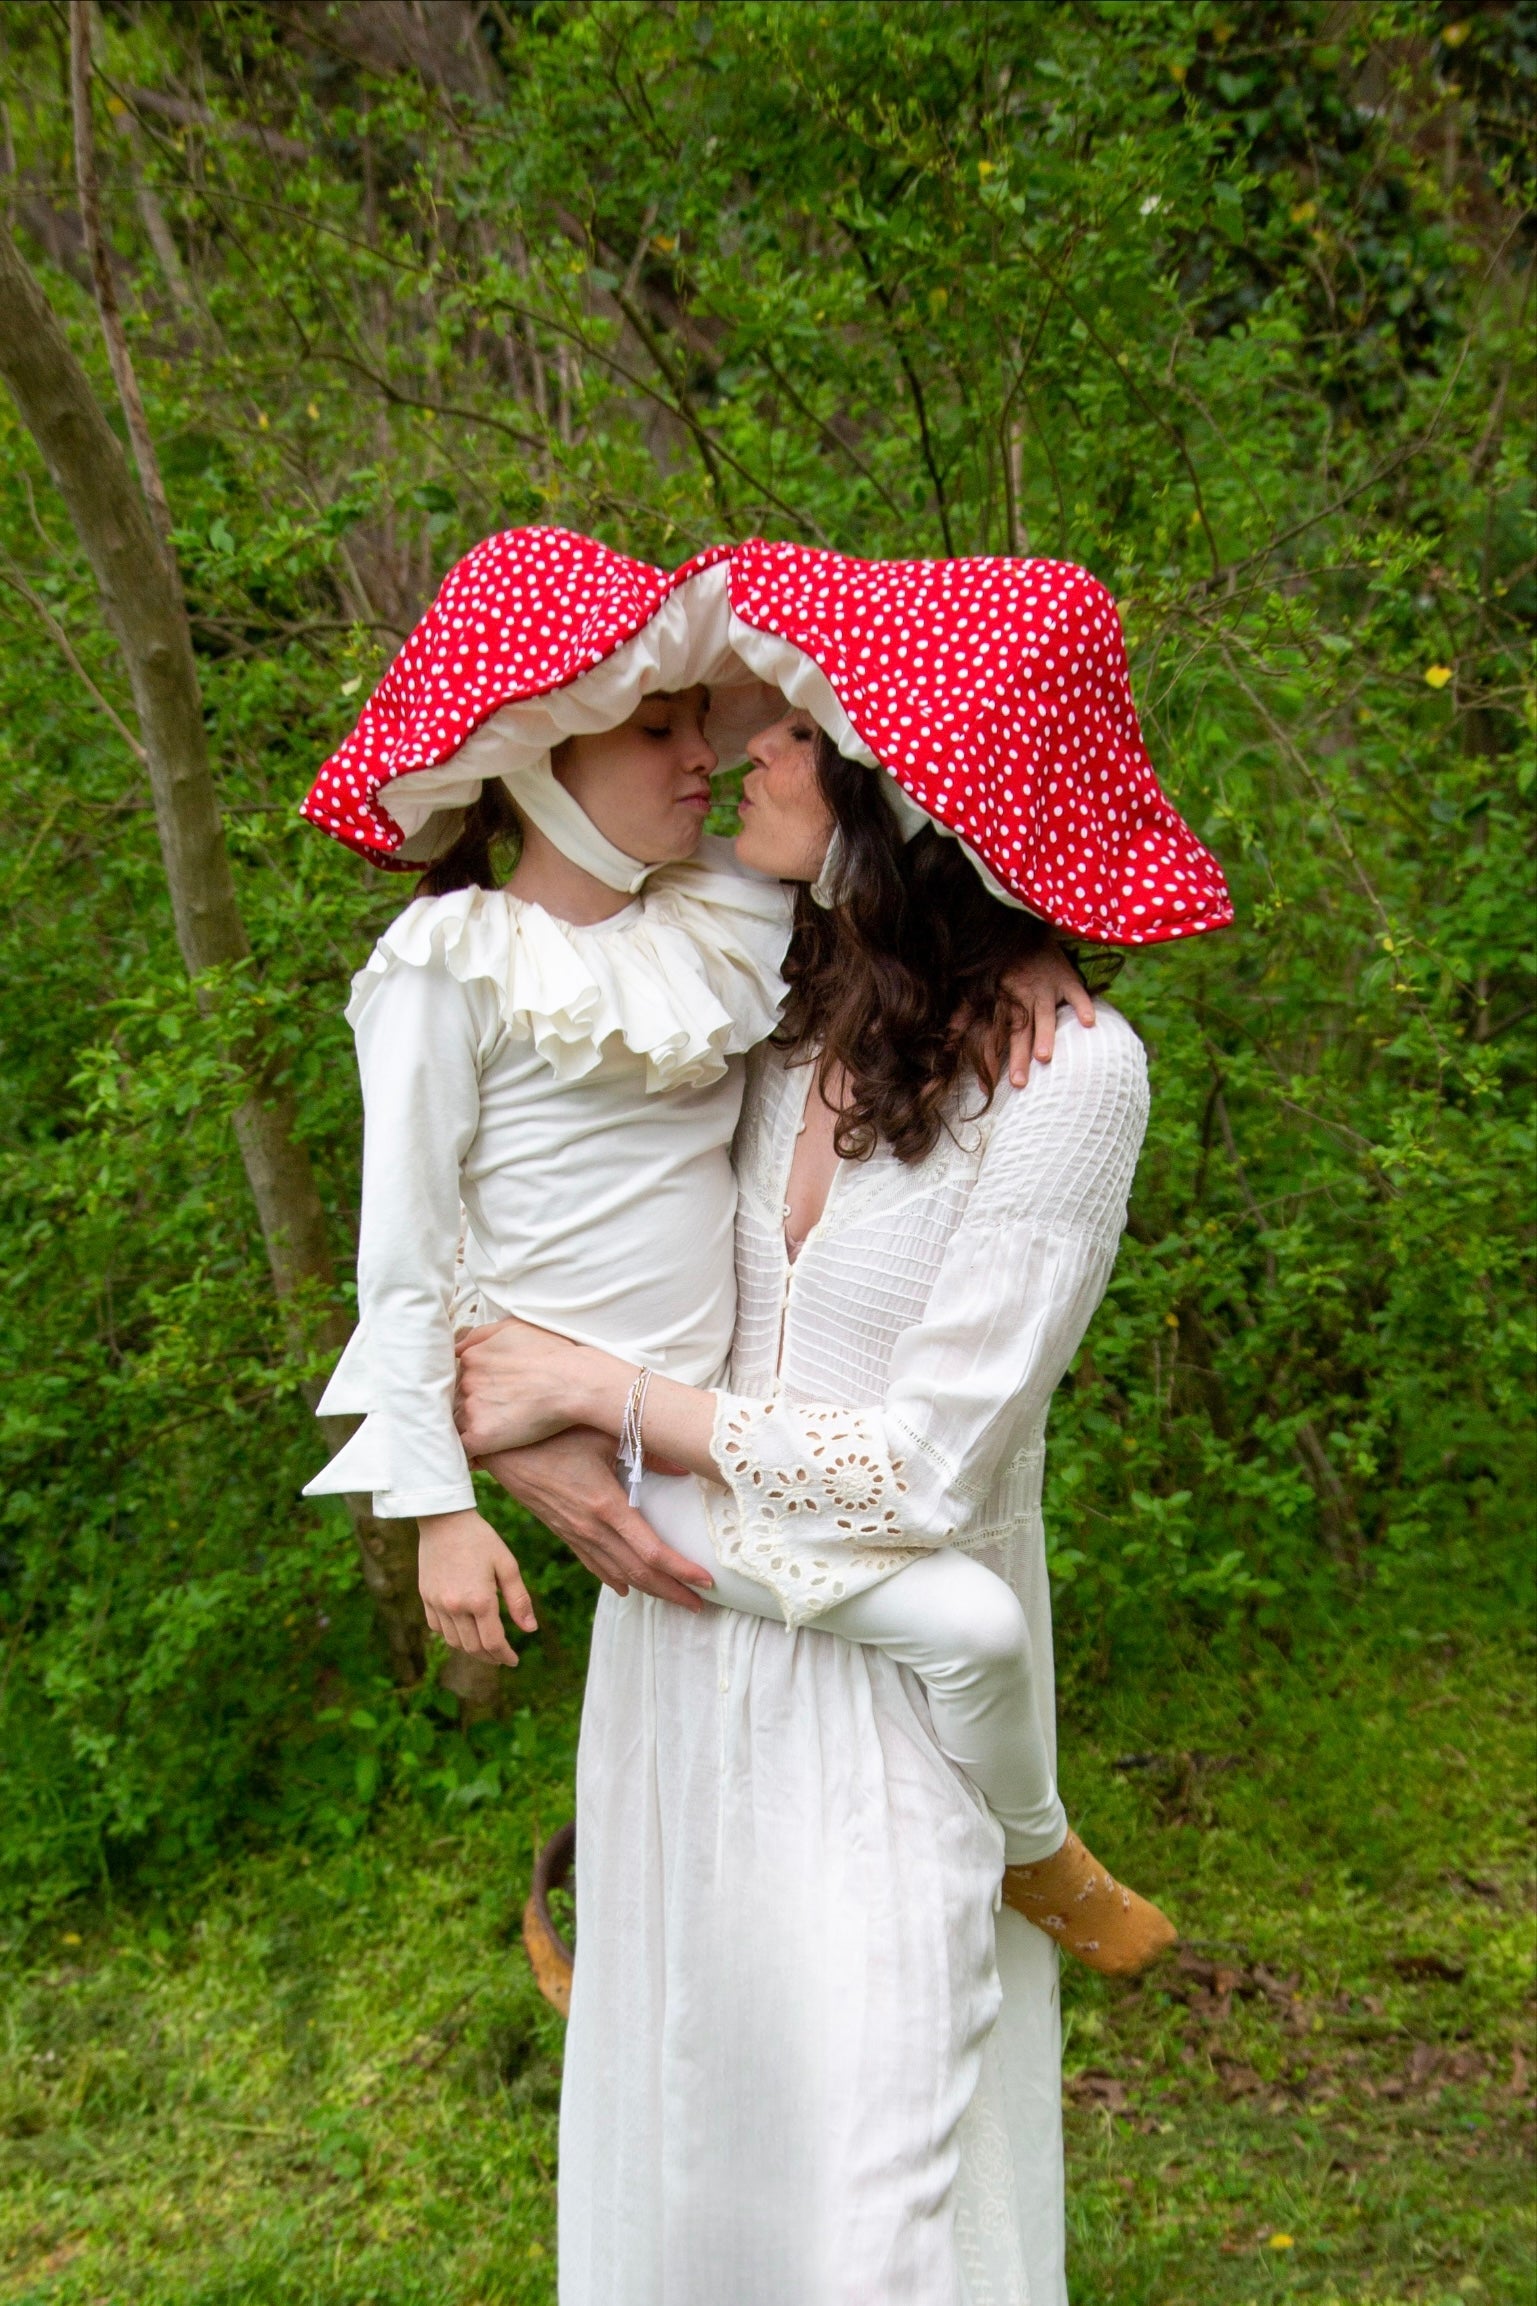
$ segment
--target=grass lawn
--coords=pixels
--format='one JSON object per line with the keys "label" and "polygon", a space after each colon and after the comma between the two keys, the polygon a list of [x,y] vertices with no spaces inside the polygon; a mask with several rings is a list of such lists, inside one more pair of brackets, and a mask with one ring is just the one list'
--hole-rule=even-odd
{"label": "grass lawn", "polygon": [[[1069,1692],[1064,1775],[1074,1820],[1135,1882],[1165,1897],[1186,1933],[1180,1958],[1132,1990],[1065,1972],[1073,2306],[1215,2306],[1293,2297],[1353,2305],[1528,2306],[1533,2294],[1530,1658],[1516,1647],[1463,1637],[1399,1640],[1386,1652],[1221,1665],[1156,1692],[1141,1684]],[[351,1850],[249,1856],[179,1913],[78,1914],[33,1943],[4,1986],[5,2063],[0,2082],[0,2299],[77,2306],[543,2306],[554,2298],[553,2212],[561,2025],[534,1994],[515,1931],[533,1846],[568,1813],[569,1689],[547,1715],[540,1760],[509,1797],[447,1817],[400,1805]]]}

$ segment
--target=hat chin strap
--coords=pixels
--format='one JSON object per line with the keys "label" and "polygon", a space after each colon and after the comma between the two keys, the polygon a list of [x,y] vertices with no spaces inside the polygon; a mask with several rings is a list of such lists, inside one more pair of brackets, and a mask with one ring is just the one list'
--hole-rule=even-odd
{"label": "hat chin strap", "polygon": [[821,910],[832,910],[838,901],[842,877],[843,843],[839,828],[835,825],[830,835],[823,861],[815,880],[809,884],[809,893],[812,900]]}
{"label": "hat chin strap", "polygon": [[634,896],[658,866],[637,861],[610,842],[554,774],[548,754],[529,766],[504,775],[503,781],[517,808],[566,859],[610,890]]}

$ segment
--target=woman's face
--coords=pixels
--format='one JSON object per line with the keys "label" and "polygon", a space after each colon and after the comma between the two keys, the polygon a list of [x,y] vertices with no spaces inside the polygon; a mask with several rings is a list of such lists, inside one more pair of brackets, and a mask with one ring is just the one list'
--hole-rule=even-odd
{"label": "woman's face", "polygon": [[744,780],[741,801],[741,828],[734,845],[742,863],[779,879],[811,883],[822,870],[835,822],[822,793],[816,769],[817,725],[808,714],[792,710],[756,736],[746,748],[751,767]]}
{"label": "woman's face", "polygon": [[655,694],[645,699],[628,721],[616,730],[568,738],[552,755],[553,773],[604,836],[626,855],[649,865],[689,858],[697,848],[711,801],[710,780],[720,764],[702,729],[709,698],[703,686],[674,694]]}

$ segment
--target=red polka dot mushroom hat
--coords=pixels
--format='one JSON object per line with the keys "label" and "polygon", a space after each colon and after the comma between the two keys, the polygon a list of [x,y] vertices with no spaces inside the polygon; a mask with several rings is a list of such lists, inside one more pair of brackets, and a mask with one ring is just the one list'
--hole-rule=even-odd
{"label": "red polka dot mushroom hat", "polygon": [[844,754],[880,772],[907,831],[927,822],[961,842],[993,892],[1080,938],[1126,946],[1165,942],[1225,926],[1234,916],[1222,872],[1161,791],[1136,720],[1119,617],[1106,589],[1082,567],[1052,560],[991,558],[874,562],[762,539],[708,549],[669,574],[560,528],[533,528],[493,535],[458,562],[302,805],[307,819],[377,864],[418,868],[452,840],[461,813],[489,778],[501,777],[516,801],[549,775],[549,753],[565,736],[619,726],[648,694],[706,684],[712,693],[709,732],[723,761],[741,758],[746,737],[790,704],[811,714]]}

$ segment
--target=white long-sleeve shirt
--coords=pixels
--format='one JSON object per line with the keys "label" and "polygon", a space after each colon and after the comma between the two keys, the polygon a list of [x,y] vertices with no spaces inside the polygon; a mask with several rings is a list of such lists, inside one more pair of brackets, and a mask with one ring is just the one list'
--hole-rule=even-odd
{"label": "white long-sleeve shirt", "polygon": [[771,1030],[784,988],[777,972],[789,929],[783,890],[739,872],[712,842],[700,860],[658,872],[642,897],[599,925],[578,928],[504,892],[472,889],[414,903],[392,926],[355,982],[348,1013],[355,1030],[366,1117],[358,1269],[359,1323],[321,1404],[323,1413],[363,1413],[363,1427],[305,1492],[370,1491],[379,1514],[413,1516],[457,1510],[474,1502],[470,1474],[453,1419],[455,1330],[510,1313],[694,1384],[715,1384],[727,1363],[734,1320],[732,1137],[741,1105],[744,1051]]}
{"label": "white long-sleeve shirt", "polygon": [[985,1112],[957,1099],[957,1118],[926,1159],[906,1167],[882,1148],[866,1163],[840,1163],[822,1216],[791,1265],[783,1236],[786,1187],[812,1067],[789,1067],[771,1050],[756,1059],[739,1144],[738,1323],[729,1388],[718,1400],[712,1448],[728,1488],[709,1501],[721,1558],[772,1587],[795,1624],[903,1567],[915,1548],[1038,1542],[1046,1411],[1110,1278],[1148,1108],[1144,1050],[1124,1018],[1101,1002],[1092,1031],[1064,1016],[1052,1064],[1034,1066],[1023,1090],[1002,1086]]}

